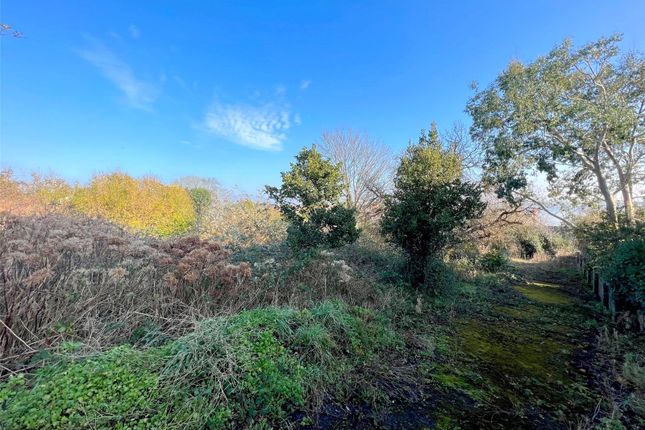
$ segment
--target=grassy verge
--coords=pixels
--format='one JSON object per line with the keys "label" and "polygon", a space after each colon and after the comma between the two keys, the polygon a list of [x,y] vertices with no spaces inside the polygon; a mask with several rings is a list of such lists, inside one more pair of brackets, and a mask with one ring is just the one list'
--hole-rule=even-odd
{"label": "grassy verge", "polygon": [[13,377],[0,388],[0,409],[6,429],[106,428],[132,429],[147,428],[188,429],[250,427],[259,428],[275,426],[288,419],[291,412],[311,409],[322,400],[355,396],[358,389],[368,392],[370,367],[386,349],[390,353],[404,345],[387,320],[363,308],[351,307],[337,301],[330,301],[308,310],[273,308],[246,311],[236,315],[203,321],[195,331],[163,346],[138,349],[122,346],[95,357],[73,360],[64,357],[38,370],[34,375]]}

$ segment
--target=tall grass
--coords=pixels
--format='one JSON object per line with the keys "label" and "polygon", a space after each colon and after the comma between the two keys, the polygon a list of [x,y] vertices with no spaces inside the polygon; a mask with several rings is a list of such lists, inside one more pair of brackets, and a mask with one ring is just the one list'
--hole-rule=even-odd
{"label": "tall grass", "polygon": [[243,253],[236,255],[216,242],[188,236],[165,239],[133,234],[109,222],[77,215],[47,213],[32,216],[0,215],[0,364],[8,371],[18,367],[37,351],[57,348],[65,342],[81,342],[87,350],[97,350],[132,341],[152,330],[160,336],[176,337],[193,328],[197,319],[230,314],[259,306],[284,305],[300,308],[339,298],[350,304],[382,309],[395,308],[407,298],[403,290],[380,288],[380,279],[394,259],[372,258],[364,246],[356,245],[331,253],[296,255],[280,248]]}

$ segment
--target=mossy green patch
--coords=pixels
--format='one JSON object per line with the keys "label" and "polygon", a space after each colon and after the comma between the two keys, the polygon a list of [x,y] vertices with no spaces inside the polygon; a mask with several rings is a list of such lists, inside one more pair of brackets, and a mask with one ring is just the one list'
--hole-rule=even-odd
{"label": "mossy green patch", "polygon": [[532,282],[525,285],[518,285],[513,288],[529,299],[542,304],[551,305],[567,305],[572,303],[571,297],[567,294],[561,291],[559,285],[534,282]]}
{"label": "mossy green patch", "polygon": [[455,420],[451,417],[447,415],[443,415],[436,418],[436,430],[460,430],[461,428]]}
{"label": "mossy green patch", "polygon": [[560,379],[564,378],[562,366],[558,365],[570,351],[570,346],[564,343],[544,337],[538,333],[534,333],[518,330],[516,326],[510,325],[504,322],[486,323],[474,319],[461,322],[458,329],[459,336],[463,343],[464,351],[476,357],[497,371],[501,371],[505,374],[538,379]]}
{"label": "mossy green patch", "polygon": [[482,389],[482,377],[466,368],[458,368],[442,365],[436,368],[430,375],[432,379],[440,388],[450,390],[456,390],[464,393],[474,400],[479,401],[485,401],[490,394],[490,390]]}
{"label": "mossy green patch", "polygon": [[[475,294],[460,294],[450,298],[455,303],[442,303],[444,309],[454,312],[447,325],[435,328],[437,346],[433,364],[427,366],[428,376],[448,400],[439,403],[434,417],[438,429],[446,422],[449,428],[455,423],[466,428],[564,428],[588,415],[600,402],[602,395],[589,386],[587,366],[581,371],[579,361],[582,354],[590,354],[594,347],[588,341],[593,338],[593,326],[587,322],[595,315],[579,300],[571,288],[560,287],[560,281],[573,288],[573,283],[548,264],[522,264],[519,276],[498,277],[490,281],[484,278],[472,280],[478,287],[470,290]],[[507,288],[507,282],[524,278],[551,282],[529,282]],[[490,417],[495,417],[495,422],[490,422]]]}
{"label": "mossy green patch", "polygon": [[496,313],[516,319],[531,320],[539,316],[539,311],[536,307],[532,306],[524,306],[514,307],[509,305],[507,306],[497,306],[492,310]]}

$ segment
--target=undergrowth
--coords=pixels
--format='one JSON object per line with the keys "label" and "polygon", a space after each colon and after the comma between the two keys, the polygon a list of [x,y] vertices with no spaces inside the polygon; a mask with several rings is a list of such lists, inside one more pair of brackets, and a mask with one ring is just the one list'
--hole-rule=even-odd
{"label": "undergrowth", "polygon": [[147,428],[186,429],[254,427],[261,428],[276,426],[287,419],[290,413],[300,410],[308,411],[324,400],[361,396],[377,378],[368,378],[370,368],[386,350],[391,354],[404,346],[388,320],[364,308],[349,306],[339,301],[327,301],[312,309],[270,308],[245,311],[233,316],[205,320],[191,333],[164,345],[138,349],[128,346],[119,346],[101,355],[78,359],[59,356],[31,375],[18,374],[0,386],[0,414],[6,429],[32,429],[93,428],[142,429]]}

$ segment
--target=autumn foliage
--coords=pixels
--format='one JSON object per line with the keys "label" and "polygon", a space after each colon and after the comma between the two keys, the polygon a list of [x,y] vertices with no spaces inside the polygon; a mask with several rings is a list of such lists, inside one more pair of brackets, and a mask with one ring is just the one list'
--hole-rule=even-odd
{"label": "autumn foliage", "polygon": [[113,173],[94,176],[87,186],[72,186],[59,178],[34,175],[30,182],[21,182],[13,179],[10,172],[3,172],[0,176],[0,212],[8,212],[21,215],[41,214],[47,212],[77,212],[95,218],[103,218],[133,231],[164,237],[187,232],[194,226],[197,216],[195,206],[189,192],[178,184],[167,185],[152,176],[138,179],[123,173]]}
{"label": "autumn foliage", "polygon": [[190,194],[183,188],[177,185],[166,185],[154,178],[148,177],[141,179],[136,179],[121,173],[114,173],[107,175],[95,176],[87,187],[80,188],[75,191],[73,198],[73,206],[82,213],[91,216],[104,218],[137,231],[147,232],[161,236],[167,236],[188,231],[196,221],[196,214]]}

